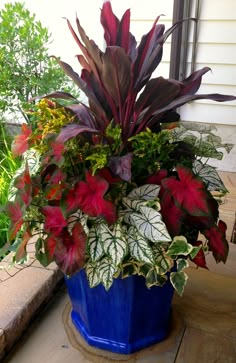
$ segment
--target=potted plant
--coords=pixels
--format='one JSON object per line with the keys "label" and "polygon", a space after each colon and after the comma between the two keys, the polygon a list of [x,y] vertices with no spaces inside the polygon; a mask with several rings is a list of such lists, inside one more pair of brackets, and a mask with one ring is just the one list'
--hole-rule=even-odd
{"label": "potted plant", "polygon": [[[218,146],[222,146],[208,127],[181,124],[176,108],[190,101],[204,98],[217,101],[235,100],[234,96],[215,94],[196,94],[200,86],[202,77],[210,69],[206,67],[195,72],[182,81],[150,77],[162,59],[163,43],[179,24],[174,24],[166,33],[158,17],[149,32],[141,38],[139,46],[129,30],[130,20],[130,10],[126,11],[120,21],[113,12],[109,1],[102,4],[101,21],[107,46],[103,52],[86,34],[76,18],[78,36],[68,20],[69,29],[83,54],[76,56],[83,68],[80,76],[67,64],[58,59],[58,63],[88,97],[88,104],[81,103],[67,93],[55,92],[40,100],[34,113],[35,125],[22,125],[22,133],[15,138],[12,149],[14,155],[23,155],[22,168],[15,178],[10,200],[5,208],[12,222],[9,229],[9,248],[15,251],[14,262],[19,263],[26,259],[28,242],[33,236],[36,240],[36,257],[45,267],[54,260],[64,273],[72,303],[72,320],[86,340],[94,346],[121,353],[130,353],[161,340],[167,337],[171,313],[171,302],[174,289],[181,295],[187,280],[185,269],[191,261],[202,268],[206,268],[205,253],[212,253],[217,263],[227,261],[228,245],[225,235],[226,224],[219,220],[218,201],[214,192],[227,193],[225,188],[215,169],[208,164],[203,157],[219,157]],[[57,99],[73,100],[63,107]],[[198,237],[199,232],[206,238],[202,243]],[[33,163],[29,153],[34,154]]]}

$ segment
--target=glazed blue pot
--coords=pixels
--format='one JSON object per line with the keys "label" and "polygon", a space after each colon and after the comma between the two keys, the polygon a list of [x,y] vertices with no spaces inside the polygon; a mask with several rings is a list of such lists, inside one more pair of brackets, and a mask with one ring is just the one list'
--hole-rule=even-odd
{"label": "glazed blue pot", "polygon": [[125,354],[129,354],[137,351],[161,341],[166,338],[169,332],[171,317],[171,306],[173,294],[173,288],[171,284],[167,283],[162,287],[153,287],[148,289],[145,284],[145,279],[141,276],[133,276],[123,279],[115,279],[111,288],[107,292],[102,285],[90,289],[85,272],[83,270],[69,278],[65,278],[66,283],[72,306],[71,318],[74,325],[89,345],[116,353]]}

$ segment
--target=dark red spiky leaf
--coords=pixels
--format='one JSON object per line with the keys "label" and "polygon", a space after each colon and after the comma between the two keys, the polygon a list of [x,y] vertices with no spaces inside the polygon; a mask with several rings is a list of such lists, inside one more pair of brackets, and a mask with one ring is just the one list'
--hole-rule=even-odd
{"label": "dark red spiky leaf", "polygon": [[63,143],[72,138],[73,138],[82,133],[88,132],[89,133],[99,133],[99,131],[82,125],[74,124],[69,124],[63,128],[56,140],[57,142],[62,144]]}

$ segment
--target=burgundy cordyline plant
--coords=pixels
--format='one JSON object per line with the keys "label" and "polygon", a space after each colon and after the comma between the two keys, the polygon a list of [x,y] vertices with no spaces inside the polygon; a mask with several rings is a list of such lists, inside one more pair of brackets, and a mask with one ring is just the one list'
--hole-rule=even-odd
{"label": "burgundy cordyline plant", "polygon": [[[228,244],[225,236],[226,224],[219,220],[218,202],[214,193],[223,194],[226,190],[215,169],[208,164],[203,157],[222,157],[217,148],[222,145],[210,128],[194,125],[181,124],[176,109],[190,101],[204,99],[219,101],[235,100],[234,96],[196,93],[200,86],[203,75],[210,70],[207,66],[195,72],[182,81],[160,77],[150,78],[162,59],[163,45],[168,37],[181,23],[175,24],[168,30],[156,19],[150,31],[143,36],[139,44],[130,32],[130,10],[126,11],[120,21],[113,13],[110,2],[106,1],[101,10],[101,22],[107,47],[103,51],[87,36],[78,19],[76,19],[77,33],[68,20],[69,28],[82,53],[76,56],[82,67],[81,77],[67,64],[58,59],[58,63],[88,97],[88,105],[82,103],[67,93],[55,92],[40,100],[35,111],[35,124],[22,126],[22,133],[15,138],[12,150],[15,155],[23,155],[22,167],[16,176],[6,210],[11,220],[8,245],[14,252],[14,263],[25,261],[28,242],[34,237],[36,241],[36,257],[45,266],[54,260],[65,274],[70,275],[84,268],[92,288],[101,282],[108,290],[115,277],[136,274],[144,276],[148,287],[164,284],[168,278],[181,295],[187,279],[185,270],[189,259],[202,268],[207,268],[205,254],[211,252],[217,262],[227,262]],[[71,101],[65,107],[60,104],[60,98]],[[199,241],[199,232],[204,236],[203,241]]]}

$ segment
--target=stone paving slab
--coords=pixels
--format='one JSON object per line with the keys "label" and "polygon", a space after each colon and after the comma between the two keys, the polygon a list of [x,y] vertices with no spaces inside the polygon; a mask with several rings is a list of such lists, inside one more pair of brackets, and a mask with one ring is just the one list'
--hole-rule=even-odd
{"label": "stone paving slab", "polygon": [[17,266],[10,269],[7,269],[9,257],[0,263],[6,269],[0,270],[0,300],[1,304],[0,315],[0,359],[9,351],[22,334],[39,310],[41,308],[46,304],[55,289],[59,284],[62,279],[62,274],[58,269],[55,264],[51,264],[49,268],[44,268],[35,261],[32,258],[28,266]]}

